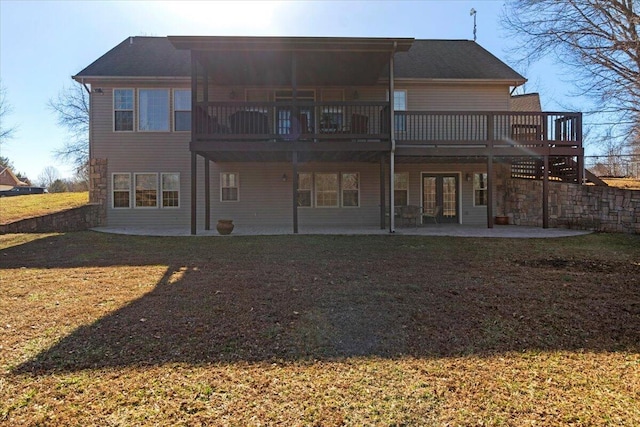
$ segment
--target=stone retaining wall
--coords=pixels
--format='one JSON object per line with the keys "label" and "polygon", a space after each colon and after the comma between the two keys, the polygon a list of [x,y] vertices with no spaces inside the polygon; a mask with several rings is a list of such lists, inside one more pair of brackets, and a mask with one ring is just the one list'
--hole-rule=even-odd
{"label": "stone retaining wall", "polygon": [[[628,190],[610,187],[592,186],[583,186],[567,183],[549,182],[549,226],[586,229],[600,231],[634,233],[640,234],[640,190]],[[519,225],[542,226],[542,181],[515,179],[508,179],[498,186],[497,197],[499,214],[504,204],[511,224]]]}
{"label": "stone retaining wall", "polygon": [[101,225],[101,206],[97,204],[89,204],[79,207],[38,217],[28,218],[0,226],[0,234],[13,233],[34,233],[57,232],[67,232],[84,230]]}

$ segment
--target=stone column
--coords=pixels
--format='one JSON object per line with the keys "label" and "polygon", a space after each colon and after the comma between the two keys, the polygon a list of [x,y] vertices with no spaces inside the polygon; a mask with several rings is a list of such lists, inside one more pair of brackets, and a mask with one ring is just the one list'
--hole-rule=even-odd
{"label": "stone column", "polygon": [[93,158],[90,160],[89,177],[89,203],[94,204],[99,206],[98,222],[98,226],[102,226],[106,225],[107,193],[108,189],[108,178],[107,169],[108,159],[103,159]]}

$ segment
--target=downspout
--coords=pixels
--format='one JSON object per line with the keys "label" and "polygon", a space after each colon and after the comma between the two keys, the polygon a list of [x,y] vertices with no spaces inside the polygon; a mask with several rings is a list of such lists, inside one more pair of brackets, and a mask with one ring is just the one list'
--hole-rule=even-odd
{"label": "downspout", "polygon": [[396,141],[395,140],[395,122],[394,99],[394,57],[397,47],[397,42],[394,41],[389,63],[389,126],[391,147],[390,154],[390,193],[389,197],[390,201],[389,215],[390,233],[395,233],[395,207],[394,192],[395,156]]}

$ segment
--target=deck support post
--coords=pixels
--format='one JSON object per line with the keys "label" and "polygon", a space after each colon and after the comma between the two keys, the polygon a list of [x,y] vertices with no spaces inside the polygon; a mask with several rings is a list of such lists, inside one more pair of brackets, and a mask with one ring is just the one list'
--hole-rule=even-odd
{"label": "deck support post", "polygon": [[493,158],[493,154],[489,154],[487,157],[487,227],[491,230],[494,226],[494,217],[493,213],[494,197],[494,175]]}
{"label": "deck support post", "polygon": [[395,209],[394,191],[395,159],[395,122],[394,99],[395,92],[394,79],[394,56],[397,46],[397,42],[394,42],[394,48],[391,53],[389,59],[389,85],[388,89],[389,93],[389,134],[391,146],[390,154],[389,185],[389,219],[389,233],[395,233],[395,217],[394,213]]}
{"label": "deck support post", "polygon": [[205,230],[211,230],[210,220],[211,206],[210,181],[210,160],[207,158],[205,158],[204,171],[204,180],[205,202]]}
{"label": "deck support post", "polygon": [[385,179],[385,155],[381,153],[380,158],[380,228],[381,230],[385,229],[386,224],[385,223],[386,218],[385,217],[385,183],[384,185]]}
{"label": "deck support post", "polygon": [[191,234],[196,236],[196,232],[197,208],[197,197],[196,193],[197,189],[197,153],[192,151],[191,154]]}
{"label": "deck support post", "polygon": [[293,233],[296,234],[298,233],[298,184],[298,153],[294,150],[292,153],[292,169],[293,178],[292,176],[293,212]]}
{"label": "deck support post", "polygon": [[542,192],[543,204],[542,208],[543,222],[543,228],[549,228],[549,156],[544,154],[543,159],[543,187]]}

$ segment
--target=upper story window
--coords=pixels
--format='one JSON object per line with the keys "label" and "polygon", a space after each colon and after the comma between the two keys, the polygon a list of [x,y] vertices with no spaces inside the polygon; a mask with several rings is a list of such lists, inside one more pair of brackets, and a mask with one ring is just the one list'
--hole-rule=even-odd
{"label": "upper story window", "polygon": [[[406,90],[394,90],[394,111],[398,112],[407,111],[407,94]],[[402,114],[395,114],[395,131],[406,131],[406,116]]]}
{"label": "upper story window", "polygon": [[134,131],[134,89],[114,89],[113,95],[114,109],[114,131]]}
{"label": "upper story window", "polygon": [[169,131],[169,91],[166,89],[140,89],[138,93],[138,130],[143,131]]}
{"label": "upper story window", "polygon": [[191,90],[176,89],[174,92],[174,131],[191,131]]}

